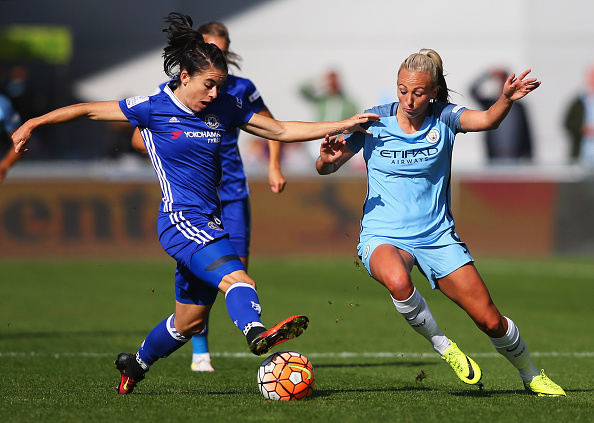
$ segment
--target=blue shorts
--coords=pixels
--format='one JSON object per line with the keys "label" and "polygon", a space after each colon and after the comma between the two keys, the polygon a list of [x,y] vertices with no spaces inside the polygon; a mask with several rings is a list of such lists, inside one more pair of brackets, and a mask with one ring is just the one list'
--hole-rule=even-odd
{"label": "blue shorts", "polygon": [[229,234],[229,239],[240,257],[249,257],[249,253],[251,237],[251,209],[249,196],[242,199],[230,201],[222,201],[222,219],[225,229]]}
{"label": "blue shorts", "polygon": [[220,226],[220,220],[216,217],[188,211],[159,214],[158,221],[159,237],[161,244],[167,253],[176,260],[177,264],[175,279],[176,298],[180,303],[206,305],[214,303],[218,290],[218,286],[223,277],[235,270],[246,270],[236,252],[229,241],[227,232]]}
{"label": "blue shorts", "polygon": [[437,280],[446,276],[466,264],[474,261],[466,246],[452,229],[430,240],[412,240],[386,237],[370,236],[360,240],[357,248],[359,256],[371,276],[369,261],[375,249],[380,245],[387,244],[392,245],[409,253],[415,259],[415,264],[420,271],[429,281],[433,289],[439,288]]}

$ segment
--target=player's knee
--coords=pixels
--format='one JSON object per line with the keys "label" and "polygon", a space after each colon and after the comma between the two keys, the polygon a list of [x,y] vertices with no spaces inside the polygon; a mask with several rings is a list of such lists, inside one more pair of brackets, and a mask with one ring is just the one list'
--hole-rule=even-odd
{"label": "player's knee", "polygon": [[380,281],[391,293],[392,297],[400,301],[405,300],[411,296],[414,290],[414,287],[411,280],[409,275],[401,272],[402,273],[395,273],[388,275],[384,277]]}
{"label": "player's knee", "polygon": [[505,328],[503,322],[502,316],[498,313],[493,312],[491,313],[487,313],[483,316],[481,320],[475,322],[478,327],[486,334],[491,337],[500,337],[505,335]]}
{"label": "player's knee", "polygon": [[242,271],[237,271],[226,275],[223,277],[219,285],[219,289],[224,293],[235,283],[244,283],[249,285],[256,289],[256,284],[254,280],[248,276],[246,272]]}
{"label": "player's knee", "polygon": [[186,337],[190,337],[197,334],[201,333],[204,329],[206,325],[206,319],[200,318],[187,322],[181,322],[176,324],[176,328],[177,332]]}

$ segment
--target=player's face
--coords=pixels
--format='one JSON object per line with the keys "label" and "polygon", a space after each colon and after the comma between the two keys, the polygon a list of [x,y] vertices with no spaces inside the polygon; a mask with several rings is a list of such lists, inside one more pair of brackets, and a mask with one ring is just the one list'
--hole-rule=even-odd
{"label": "player's face", "polygon": [[427,73],[417,72],[412,72],[406,69],[401,69],[398,75],[398,98],[400,102],[399,108],[404,115],[409,119],[422,118],[424,119],[426,110],[429,105],[430,101],[436,97],[438,92],[439,87],[434,87],[431,76]]}
{"label": "player's face", "polygon": [[197,73],[191,76],[186,71],[182,71],[180,76],[181,84],[175,91],[175,95],[189,108],[197,112],[204,110],[218,95],[220,89],[226,79],[227,74],[220,70],[211,67],[201,73]]}
{"label": "player's face", "polygon": [[204,41],[207,43],[215,44],[221,51],[226,52],[228,51],[229,43],[228,43],[226,38],[217,36],[209,35],[208,34],[203,36],[204,37]]}

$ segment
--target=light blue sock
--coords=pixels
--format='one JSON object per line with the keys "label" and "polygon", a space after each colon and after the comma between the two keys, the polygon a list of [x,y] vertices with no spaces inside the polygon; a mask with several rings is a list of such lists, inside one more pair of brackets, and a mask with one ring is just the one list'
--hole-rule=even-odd
{"label": "light blue sock", "polygon": [[200,333],[193,336],[192,339],[193,353],[194,355],[207,353],[209,352],[208,343],[208,329],[209,319],[207,316],[206,324],[204,328]]}
{"label": "light blue sock", "polygon": [[235,325],[246,335],[252,327],[264,327],[260,320],[261,310],[257,293],[253,286],[243,282],[238,282],[231,285],[229,289],[226,291],[225,298],[228,314]]}
{"label": "light blue sock", "polygon": [[175,313],[167,318],[154,327],[142,344],[138,351],[137,357],[142,361],[141,366],[146,369],[160,358],[165,358],[185,344],[190,338],[183,336],[176,331],[174,324]]}

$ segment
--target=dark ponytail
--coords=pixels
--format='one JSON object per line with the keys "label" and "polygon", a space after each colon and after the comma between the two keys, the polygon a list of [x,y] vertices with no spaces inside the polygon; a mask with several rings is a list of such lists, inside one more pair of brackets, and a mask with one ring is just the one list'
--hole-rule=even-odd
{"label": "dark ponytail", "polygon": [[164,64],[164,71],[171,78],[179,78],[181,71],[185,70],[191,75],[202,72],[211,67],[228,74],[228,67],[224,54],[216,45],[204,42],[204,38],[199,31],[193,29],[193,20],[188,16],[176,12],[172,12],[165,18],[165,22],[170,26],[162,31],[167,33],[167,37],[168,43],[163,52]]}

